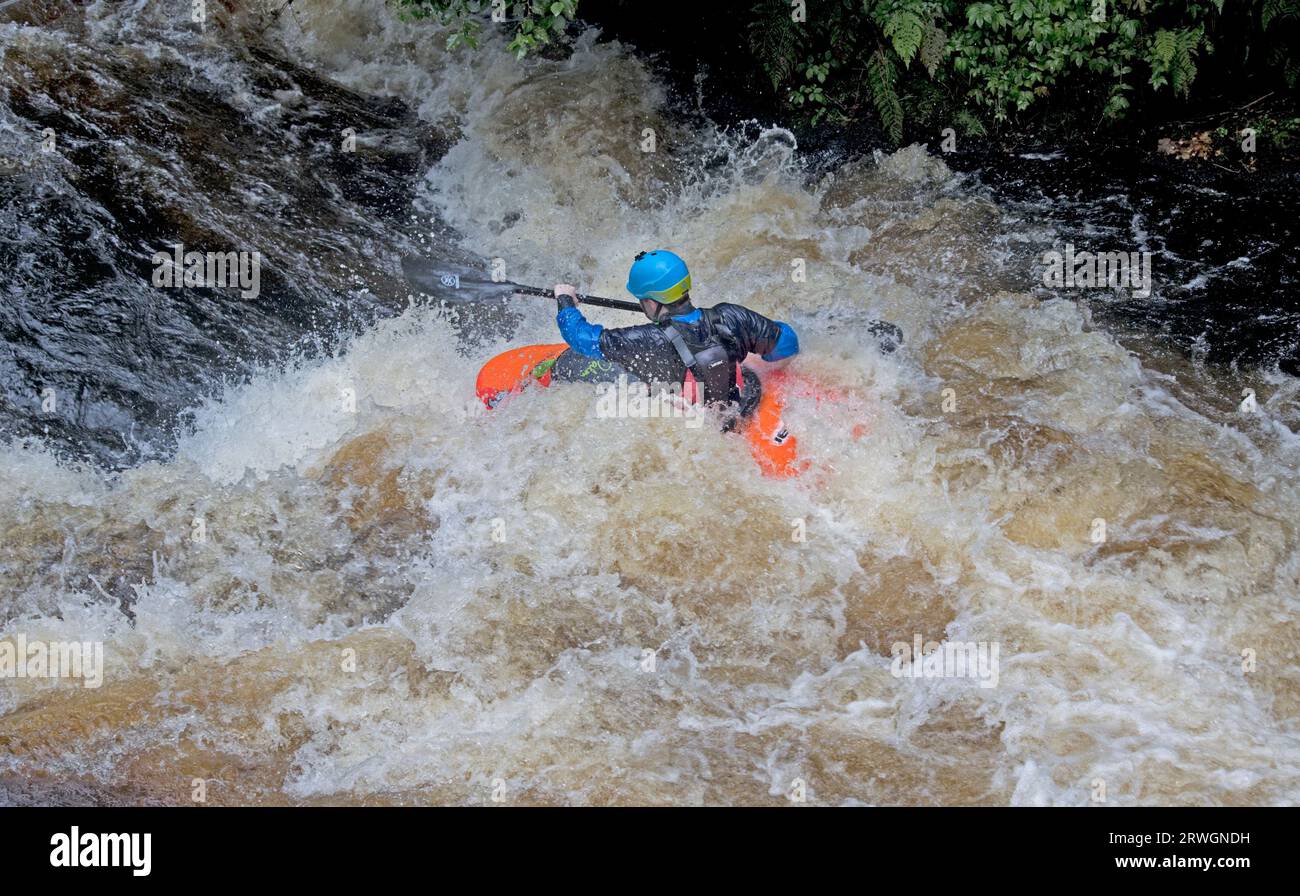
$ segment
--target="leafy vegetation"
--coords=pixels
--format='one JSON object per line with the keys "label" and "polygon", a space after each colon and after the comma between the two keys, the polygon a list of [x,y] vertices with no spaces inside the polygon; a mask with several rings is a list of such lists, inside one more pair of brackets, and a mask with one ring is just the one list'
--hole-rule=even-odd
{"label": "leafy vegetation", "polygon": [[[901,141],[905,127],[946,122],[968,133],[983,133],[1044,109],[1066,110],[1070,115],[1111,122],[1192,95],[1206,66],[1214,67],[1213,83],[1236,82],[1247,71],[1283,92],[1296,90],[1300,77],[1300,0],[863,0],[744,0],[738,15],[727,12],[727,24],[743,28],[750,52],[778,102],[806,124],[873,117],[892,140]],[[579,0],[389,0],[411,17],[435,17],[449,28],[448,47],[476,46],[482,29],[492,18],[511,31],[510,51],[521,58],[553,43],[575,19]],[[637,2],[626,3],[630,14],[640,8]]]}
{"label": "leafy vegetation", "polygon": [[405,16],[417,19],[434,18],[449,28],[446,47],[453,49],[464,46],[475,49],[485,23],[494,21],[514,26],[513,35],[507,48],[519,59],[555,41],[575,18],[578,0],[525,0],[508,3],[503,0],[390,0]]}
{"label": "leafy vegetation", "polygon": [[922,119],[937,118],[937,111],[969,133],[1001,124],[1052,98],[1069,103],[1076,112],[1114,121],[1130,114],[1136,99],[1149,104],[1164,96],[1189,97],[1202,59],[1218,52],[1226,65],[1243,65],[1252,54],[1266,54],[1268,67],[1292,90],[1300,79],[1300,57],[1293,49],[1300,17],[1300,0],[982,0],[807,0],[761,0],[750,10],[749,45],[773,84],[791,108],[807,115],[808,122],[853,118],[869,102],[887,135],[901,141],[906,112]]}

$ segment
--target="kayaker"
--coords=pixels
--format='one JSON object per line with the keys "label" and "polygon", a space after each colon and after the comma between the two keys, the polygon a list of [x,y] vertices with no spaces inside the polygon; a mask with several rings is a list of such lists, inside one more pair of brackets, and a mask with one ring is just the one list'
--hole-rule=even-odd
{"label": "kayaker", "polygon": [[[705,403],[734,404],[742,417],[757,405],[761,389],[757,375],[741,364],[751,352],[772,363],[794,356],[800,350],[796,333],[788,324],[772,320],[738,304],[724,303],[708,308],[695,308],[690,298],[691,278],[686,263],[674,253],[663,249],[638,253],[628,273],[627,290],[637,298],[651,323],[610,329],[587,321],[578,307],[577,289],[571,284],[555,285],[558,329],[573,352],[562,355],[556,373],[571,367],[581,380],[583,369],[594,378],[605,379],[612,370],[621,369],[634,378],[650,384],[681,384],[687,399],[701,398]],[[565,356],[575,353],[590,361],[574,358],[564,364]]]}

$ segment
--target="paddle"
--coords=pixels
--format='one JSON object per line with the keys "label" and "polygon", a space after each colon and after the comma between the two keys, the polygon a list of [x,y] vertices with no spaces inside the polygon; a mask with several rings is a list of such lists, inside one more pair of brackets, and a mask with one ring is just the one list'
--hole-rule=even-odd
{"label": "paddle", "polygon": [[[639,303],[613,299],[579,293],[578,297],[581,303],[590,305],[644,313]],[[508,284],[513,287],[513,293],[551,298],[555,297],[552,289],[515,284]]]}
{"label": "paddle", "polygon": [[[553,298],[554,290],[506,281],[493,281],[473,266],[454,261],[416,256],[406,256],[401,259],[401,266],[408,282],[425,292],[455,303],[467,303],[507,297],[514,294]],[[903,333],[897,325],[885,321],[873,320],[866,323],[866,330],[877,342],[883,354],[893,353],[903,342]],[[580,301],[585,304],[643,313],[640,303],[579,294]]]}
{"label": "paddle", "polygon": [[[401,260],[403,272],[408,282],[426,292],[454,302],[469,302],[482,301],[517,294],[554,298],[554,290],[506,281],[494,281],[473,268],[452,262],[409,255]],[[579,293],[579,300],[584,304],[642,313],[642,307],[636,302],[618,300]]]}

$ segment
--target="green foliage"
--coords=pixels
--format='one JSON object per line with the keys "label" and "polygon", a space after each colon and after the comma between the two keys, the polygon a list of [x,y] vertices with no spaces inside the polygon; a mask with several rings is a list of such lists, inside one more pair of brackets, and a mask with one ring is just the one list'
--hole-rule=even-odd
{"label": "green foliage", "polygon": [[778,89],[790,79],[800,59],[802,32],[800,23],[796,23],[789,14],[790,6],[782,0],[764,0],[751,10],[748,31],[749,45],[759,59],[772,84],[774,90]]}
{"label": "green foliage", "polygon": [[1261,28],[1267,31],[1277,21],[1286,18],[1295,18],[1300,17],[1300,3],[1295,0],[1265,0],[1262,5],[1261,14]]}
{"label": "green foliage", "polygon": [[798,5],[787,0],[761,0],[750,9],[749,46],[776,89],[782,92],[788,105],[813,125],[825,118],[845,119],[864,103],[869,103],[892,140],[901,140],[904,121],[903,97],[899,89],[900,74],[914,65],[934,77],[947,53],[947,36],[939,24],[943,3],[931,0],[809,0],[806,21],[801,20]]}
{"label": "green foliage", "polygon": [[892,61],[883,49],[878,49],[872,56],[867,65],[867,79],[874,104],[886,132],[893,141],[898,142],[902,140],[903,112],[897,91],[897,75]]}
{"label": "green foliage", "polygon": [[925,27],[924,34],[920,47],[920,60],[930,78],[934,78],[947,53],[948,39],[946,32],[936,24],[932,23]]}
{"label": "green foliage", "polygon": [[[1054,100],[1052,108],[1114,121],[1169,98],[1183,101],[1197,89],[1199,67],[1225,64],[1266,69],[1277,84],[1294,90],[1300,82],[1300,0],[863,0],[752,0],[742,25],[752,53],[780,100],[803,122],[845,121],[863,114],[873,115],[892,141],[901,141],[909,121],[979,134]],[[576,16],[578,0],[388,0],[411,18],[434,18],[448,28],[447,47],[476,47],[495,10],[511,33],[508,50],[520,59],[554,42]]]}
{"label": "green foliage", "polygon": [[988,133],[982,121],[966,109],[958,109],[954,116],[955,121],[961,128],[963,133],[969,136],[984,136]]}
{"label": "green foliage", "polygon": [[899,9],[883,17],[882,30],[885,37],[889,39],[898,58],[906,65],[910,62],[920,48],[927,26],[934,23],[923,22],[918,12],[912,9]]}
{"label": "green foliage", "polygon": [[[933,95],[923,84],[934,84],[948,94],[951,122],[969,133],[1022,114],[1053,96],[1080,112],[1115,121],[1163,95],[1186,99],[1193,91],[1202,59],[1214,54],[1224,15],[1234,16],[1229,51],[1242,61],[1253,51],[1269,54],[1278,78],[1293,86],[1300,82],[1300,59],[1293,48],[1300,19],[1300,0],[1236,0],[1227,14],[1221,0],[808,0],[806,21],[795,21],[794,4],[781,0],[761,0],[750,10],[749,45],[772,83],[792,109],[814,123],[827,115],[847,118],[865,106],[873,109],[885,132],[895,141],[902,139],[905,109],[934,107]],[[1242,20],[1252,22],[1241,37]],[[925,102],[908,100],[925,92]]]}
{"label": "green foliage", "polygon": [[828,115],[832,115],[837,118],[843,118],[842,114],[824,90],[824,85],[835,63],[830,54],[826,52],[820,62],[808,62],[799,66],[804,82],[792,90],[788,98],[790,105],[796,108],[804,108],[810,111],[810,121],[814,125]]}
{"label": "green foliage", "polygon": [[1294,91],[1300,83],[1300,55],[1294,55],[1294,42],[1300,35],[1295,34],[1300,21],[1300,0],[1264,0],[1260,13],[1260,26],[1270,44],[1268,55],[1272,67],[1280,73],[1287,88]]}
{"label": "green foliage", "polygon": [[[1300,148],[1300,117],[1288,114],[1277,115],[1265,112],[1251,117],[1244,122],[1243,126],[1254,130],[1263,144],[1280,154],[1289,154]],[[1231,142],[1236,142],[1240,137],[1240,128],[1229,129],[1228,138]]]}
{"label": "green foliage", "polygon": [[508,3],[501,0],[390,0],[404,16],[415,19],[433,18],[449,28],[447,47],[454,50],[463,46],[475,49],[485,23],[491,22],[494,9],[515,28],[507,49],[520,59],[555,40],[575,18],[578,0],[518,0]]}
{"label": "green foliage", "polygon": [[1153,88],[1160,88],[1168,84],[1176,94],[1187,95],[1197,73],[1194,58],[1204,39],[1203,27],[1175,30],[1158,30],[1151,41],[1148,58],[1151,73],[1149,82]]}

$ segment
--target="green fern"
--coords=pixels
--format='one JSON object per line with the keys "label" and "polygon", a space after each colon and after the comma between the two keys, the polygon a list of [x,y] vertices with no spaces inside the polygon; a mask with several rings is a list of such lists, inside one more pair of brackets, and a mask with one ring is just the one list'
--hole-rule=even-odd
{"label": "green fern", "polygon": [[1167,67],[1172,63],[1178,49],[1178,41],[1176,32],[1161,29],[1155,33],[1152,50],[1154,60]]}
{"label": "green fern", "polygon": [[921,47],[925,33],[924,24],[919,15],[909,10],[894,11],[885,21],[882,29],[884,34],[891,42],[895,51],[905,68]]}
{"label": "green fern", "polygon": [[749,45],[751,50],[769,76],[774,90],[778,89],[792,77],[799,57],[800,39],[799,24],[792,20],[789,5],[781,0],[765,0],[752,7],[748,32]]}
{"label": "green fern", "polygon": [[935,77],[938,68],[948,51],[948,39],[946,33],[940,28],[931,23],[926,29],[920,48],[920,60],[931,78]]}
{"label": "green fern", "polygon": [[896,87],[897,81],[897,73],[892,62],[882,49],[876,49],[867,65],[866,74],[873,101],[886,133],[894,143],[902,142],[903,112]]}
{"label": "green fern", "polygon": [[1180,33],[1175,58],[1176,63],[1172,71],[1172,87],[1175,93],[1186,96],[1196,76],[1197,70],[1193,57],[1199,45],[1201,38],[1199,31],[1186,31]]}
{"label": "green fern", "polygon": [[1261,11],[1261,25],[1263,30],[1267,31],[1275,20],[1284,18],[1300,16],[1300,3],[1295,0],[1264,0]]}
{"label": "green fern", "polygon": [[962,131],[965,135],[972,136],[986,136],[987,132],[983,123],[974,115],[966,109],[959,109],[955,115],[955,120],[957,124],[961,126]]}
{"label": "green fern", "polygon": [[1159,29],[1152,39],[1148,61],[1151,69],[1150,84],[1155,89],[1169,85],[1175,94],[1187,96],[1197,73],[1195,57],[1204,42],[1204,32],[1201,27],[1176,30]]}

